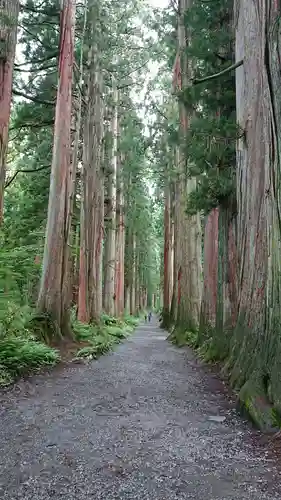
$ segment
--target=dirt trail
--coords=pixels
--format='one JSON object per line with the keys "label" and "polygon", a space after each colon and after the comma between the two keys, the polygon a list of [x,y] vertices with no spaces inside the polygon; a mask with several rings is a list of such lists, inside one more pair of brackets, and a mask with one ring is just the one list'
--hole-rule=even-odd
{"label": "dirt trail", "polygon": [[[82,500],[126,500],[181,500],[185,499],[208,500],[281,500],[281,483],[277,479],[273,460],[263,447],[255,446],[256,433],[241,419],[223,393],[217,379],[198,363],[191,351],[178,349],[169,344],[156,324],[141,326],[133,336],[113,353],[87,365],[73,365],[59,373],[39,376],[2,397],[0,421],[0,498],[4,500],[45,500],[49,499]],[[209,417],[227,417],[222,421],[214,421]]]}

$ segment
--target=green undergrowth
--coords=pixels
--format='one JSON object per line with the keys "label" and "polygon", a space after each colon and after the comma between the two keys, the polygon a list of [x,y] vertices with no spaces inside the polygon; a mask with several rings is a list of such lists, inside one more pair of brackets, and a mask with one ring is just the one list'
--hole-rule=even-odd
{"label": "green undergrowth", "polygon": [[103,354],[113,349],[114,345],[120,343],[129,336],[137,326],[139,321],[136,317],[126,316],[121,319],[102,314],[99,324],[93,324],[87,325],[74,321],[73,326],[75,337],[78,342],[82,342],[87,344],[78,350],[76,357],[79,358],[96,359]]}
{"label": "green undergrowth", "polygon": [[197,347],[197,343],[198,335],[196,331],[192,331],[181,329],[175,329],[173,330],[168,337],[168,340],[172,342],[175,346],[182,347],[186,345],[195,348]]}
{"label": "green undergrowth", "polygon": [[[17,305],[12,302],[7,301],[4,308],[0,312],[0,387],[7,386],[22,376],[36,372],[44,367],[52,367],[61,361],[60,351],[50,345],[50,334],[49,329],[51,324],[47,318],[38,322],[33,308]],[[107,352],[133,332],[139,322],[139,318],[128,316],[119,319],[102,314],[98,324],[87,325],[79,323],[72,315],[73,340],[77,343],[77,357],[94,359]],[[63,347],[67,352],[68,346],[67,341]],[[82,347],[79,349],[79,342]]]}
{"label": "green undergrowth", "polygon": [[0,340],[0,385],[6,385],[11,383],[18,378],[30,372],[35,371],[45,366],[54,366],[59,361],[60,357],[58,351],[32,339],[33,338],[9,337]]}
{"label": "green undergrowth", "polygon": [[31,329],[29,329],[29,323],[32,316],[32,309],[26,306],[22,307],[18,306],[13,303],[7,303],[6,309],[1,311],[0,322],[0,386],[5,386],[10,384],[20,377],[40,369],[45,366],[53,366],[60,361],[60,356],[58,351],[38,340]]}

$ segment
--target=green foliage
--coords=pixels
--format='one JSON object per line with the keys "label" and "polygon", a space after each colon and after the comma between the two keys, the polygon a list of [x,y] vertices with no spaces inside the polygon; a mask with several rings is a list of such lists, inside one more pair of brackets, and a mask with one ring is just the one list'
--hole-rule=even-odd
{"label": "green foliage", "polygon": [[[16,337],[42,341],[48,344],[60,340],[60,333],[49,316],[34,314],[34,309],[37,299],[48,203],[53,141],[53,131],[57,85],[57,62],[59,39],[59,18],[60,6],[58,0],[52,0],[46,5],[38,0],[23,0],[21,7],[18,40],[20,44],[20,60],[16,61],[13,85],[15,95],[10,130],[9,156],[5,195],[4,223],[1,229],[0,274],[0,332],[5,338]],[[126,238],[132,229],[137,237],[137,247],[135,253],[127,244],[126,265],[126,277],[129,273],[134,258],[138,260],[138,275],[140,286],[149,288],[149,297],[156,291],[159,280],[159,258],[158,239],[155,235],[154,211],[145,180],[149,175],[149,167],[146,160],[146,149],[143,124],[138,113],[138,106],[131,99],[131,84],[136,89],[142,89],[148,50],[152,58],[157,58],[158,45],[149,34],[139,28],[139,18],[148,24],[152,12],[138,0],[121,0],[118,5],[111,2],[94,2],[97,14],[95,35],[101,58],[99,62],[104,78],[104,98],[109,109],[113,73],[121,90],[119,107],[120,125],[119,150],[124,155],[123,178],[127,205],[126,222]],[[137,318],[126,317],[121,320],[103,316],[99,325],[86,326],[75,323],[74,328],[77,339],[87,342],[99,338],[102,345],[120,340],[137,325]],[[87,30],[86,45],[81,45],[81,35],[85,8],[80,3],[77,7],[75,49],[77,62],[81,51],[86,64],[88,50],[93,41]],[[78,170],[77,194],[73,215],[74,225],[79,220],[81,183],[80,171]],[[77,73],[75,68],[73,90],[73,110],[76,111],[76,98],[78,94]],[[82,140],[79,145],[79,155],[82,155]]]}
{"label": "green foliage", "polygon": [[113,326],[109,326],[106,330],[107,333],[111,336],[116,338],[117,341],[117,339],[121,340],[126,338],[127,336],[126,332],[128,331],[126,327],[123,331],[123,329],[119,327]]}
{"label": "green foliage", "polygon": [[139,323],[139,318],[133,317],[135,316],[125,315],[123,319],[123,320],[128,327],[136,328]]}
{"label": "green foliage", "polygon": [[62,338],[62,333],[59,328],[56,322],[54,322],[51,316],[47,314],[35,312],[32,316],[28,324],[28,327],[33,334],[36,339],[44,342],[47,344],[58,343]]}
{"label": "green foliage", "polygon": [[96,359],[110,350],[112,346],[112,342],[105,341],[107,340],[103,338],[101,338],[101,339],[98,343],[98,341],[95,343],[91,343],[91,345],[81,348],[77,353],[76,357],[79,358]]}
{"label": "green foliage", "polygon": [[195,347],[197,346],[198,338],[198,332],[196,331],[186,331],[181,329],[177,329],[175,328],[173,332],[169,335],[168,340],[172,342],[174,344],[179,347],[184,347],[182,346],[187,345],[191,347]]}
{"label": "green foliage", "polygon": [[138,323],[138,319],[131,317],[127,317],[122,320],[103,314],[99,324],[86,325],[76,321],[73,322],[73,326],[76,339],[80,342],[87,342],[90,344],[78,350],[77,357],[80,358],[95,359],[113,348],[115,344],[119,343],[127,337],[128,333],[130,333]]}
{"label": "green foliage", "polygon": [[[237,128],[235,113],[235,75],[233,71],[216,79],[204,82],[184,90],[182,97],[187,107],[192,106],[193,110],[193,116],[186,144],[186,153],[190,161],[188,168],[188,174],[197,176],[198,181],[196,191],[189,196],[187,204],[187,212],[191,214],[200,211],[207,213],[213,208],[227,201],[235,192],[235,153],[236,141],[240,132]],[[192,42],[188,48],[189,55],[193,61],[194,73],[194,78],[199,79],[220,72],[231,65],[233,61],[233,34],[231,28],[231,18],[232,6],[230,1],[219,0],[212,8],[207,4],[195,2],[192,8],[186,13],[186,22],[191,30],[191,38]]]}
{"label": "green foliage", "polygon": [[186,212],[189,215],[194,215],[198,212],[203,211],[206,215],[213,209],[228,202],[228,201],[233,194],[235,186],[235,172],[230,168],[226,168],[221,170],[215,169],[211,170],[208,174],[201,175],[197,177],[197,189],[191,192],[187,199]]}
{"label": "green foliage", "polygon": [[122,329],[130,330],[131,329],[133,330],[138,324],[139,323],[139,319],[133,316],[127,315],[126,315],[122,318],[116,318],[103,313],[100,319],[101,323],[108,327],[114,327],[112,326]]}
{"label": "green foliage", "polygon": [[30,372],[46,366],[54,366],[60,360],[59,353],[55,350],[43,344],[27,338],[13,337],[9,336],[0,340],[0,385],[5,385],[12,382],[13,380]]}
{"label": "green foliage", "polygon": [[28,371],[45,365],[53,365],[57,363],[59,359],[59,355],[57,351],[43,344],[29,339],[18,338],[7,338],[0,340],[0,365],[13,376],[18,376],[22,375]]}
{"label": "green foliage", "polygon": [[73,328],[75,337],[78,342],[88,341],[89,340],[93,338],[98,332],[98,327],[95,325],[89,324],[85,324],[75,320],[73,323]]}
{"label": "green foliage", "polygon": [[83,331],[83,326],[80,325],[80,327],[78,327],[80,340],[88,341],[89,345],[82,348],[77,352],[77,358],[82,358],[95,359],[112,349],[114,344],[119,342],[119,338],[115,337],[110,334],[110,329],[114,327],[99,327],[91,326]]}
{"label": "green foliage", "polygon": [[[200,79],[219,73],[232,65],[234,50],[234,34],[232,30],[232,0],[219,0],[214,4],[203,2],[194,2],[185,14],[185,21],[190,37],[186,52],[190,67],[192,66],[192,82],[172,97],[170,89],[167,93],[163,83],[162,92],[166,97],[165,102],[158,107],[158,115],[154,125],[157,130],[154,141],[154,155],[158,160],[155,167],[159,187],[163,188],[167,183],[167,171],[169,180],[175,178],[174,157],[175,144],[179,145],[186,158],[186,165],[181,164],[181,168],[185,167],[186,179],[193,177],[197,179],[196,190],[188,195],[186,211],[190,215],[200,212],[206,214],[219,205],[227,203],[229,198],[235,198],[236,181],[235,176],[235,150],[237,138],[244,133],[237,128],[235,110],[235,71],[228,72],[217,78],[197,83]],[[170,34],[165,37],[168,53],[173,54],[172,61],[175,62],[177,50],[173,37],[175,34],[176,16],[174,12],[174,22],[170,23]],[[184,104],[188,117],[188,131],[185,135],[181,134],[177,105],[178,100]]]}
{"label": "green foliage", "polygon": [[33,311],[29,306],[21,306],[13,302],[5,300],[3,310],[1,307],[0,328],[0,386],[9,384],[19,377],[44,366],[52,366],[58,362],[60,358],[57,351],[36,340],[36,337],[30,323],[32,317]]}
{"label": "green foliage", "polygon": [[218,342],[212,338],[207,338],[201,346],[200,345],[199,352],[200,356],[207,362],[219,362],[224,361],[228,353],[225,349],[221,348],[226,346],[218,345]]}
{"label": "green foliage", "polygon": [[[33,304],[36,299],[36,285],[38,282],[40,274],[40,266],[36,259],[38,255],[38,247],[33,245],[24,246],[11,248],[4,247],[0,252],[0,306],[3,311],[9,302],[17,303],[22,306],[28,304]],[[1,313],[0,315],[0,322],[1,320]]]}
{"label": "green foliage", "polygon": [[28,322],[31,315],[31,309],[27,306],[22,307],[12,302],[6,302],[4,308],[5,309],[1,309],[0,322],[0,339],[9,335],[18,335],[27,334],[29,331],[27,327]]}

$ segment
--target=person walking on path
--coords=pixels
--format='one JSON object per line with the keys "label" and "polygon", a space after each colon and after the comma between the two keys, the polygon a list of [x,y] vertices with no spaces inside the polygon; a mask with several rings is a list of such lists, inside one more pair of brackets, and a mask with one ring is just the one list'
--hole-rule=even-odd
{"label": "person walking on path", "polygon": [[148,315],[148,321],[150,322],[152,318],[152,312],[150,311]]}

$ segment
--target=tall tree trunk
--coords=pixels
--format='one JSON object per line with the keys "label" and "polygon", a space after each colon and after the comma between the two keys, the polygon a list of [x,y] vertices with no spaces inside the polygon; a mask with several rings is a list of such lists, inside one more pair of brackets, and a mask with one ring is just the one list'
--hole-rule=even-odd
{"label": "tall tree trunk", "polygon": [[200,335],[199,342],[203,342],[204,337],[208,336],[210,331],[214,329],[216,324],[217,302],[218,270],[218,230],[219,208],[214,208],[206,219],[204,237],[204,284],[201,307],[199,335]]}
{"label": "tall tree trunk", "polygon": [[[183,103],[179,101],[179,107],[181,134],[181,140],[182,142],[180,150],[181,162],[180,160],[181,170],[179,173],[179,201],[178,205],[179,243],[179,266],[178,280],[179,284],[178,301],[177,322],[178,328],[188,328],[193,329],[198,327],[200,315],[201,293],[201,276],[202,272],[201,265],[201,229],[200,214],[190,217],[185,214],[185,207],[186,199],[190,192],[196,188],[196,179],[186,179],[185,166],[188,162],[185,156],[184,145],[184,141],[191,117],[187,113]],[[186,88],[190,85],[190,81],[192,74],[192,69],[186,54],[186,44],[190,42],[190,37],[185,25],[185,14],[192,4],[192,0],[179,0],[178,37],[178,54],[176,64],[178,75],[177,84],[182,89]]]}
{"label": "tall tree trunk", "polygon": [[73,305],[77,308],[77,314],[78,312],[78,307],[79,285],[79,271],[80,263],[79,265],[80,257],[79,259],[80,249],[80,226],[77,222],[75,229],[74,253],[73,265],[74,271],[73,281],[72,292],[72,301]]}
{"label": "tall tree trunk", "polygon": [[101,151],[101,161],[97,181],[97,225],[96,229],[97,233],[95,261],[96,261],[96,279],[95,302],[95,310],[94,315],[96,318],[100,317],[102,310],[103,272],[103,251],[104,229],[104,172],[103,174],[104,166],[104,144],[103,146],[104,133],[103,120],[104,110],[103,103],[101,99],[101,93],[103,84],[101,75],[100,86],[99,100],[101,127],[101,141],[100,145]]}
{"label": "tall tree trunk", "polygon": [[280,13],[276,2],[268,2],[264,0],[241,0],[236,2],[236,61],[243,59],[243,65],[236,70],[237,121],[246,136],[239,139],[237,151],[237,196],[238,208],[237,239],[239,274],[238,317],[231,346],[231,356],[227,366],[231,373],[231,380],[240,389],[240,396],[259,425],[266,426],[272,424],[274,419],[272,409],[268,403],[272,401],[279,414],[281,410],[280,395],[281,386],[280,379],[281,366],[280,319],[281,267],[280,260],[280,229],[281,225],[280,208],[280,166],[281,162],[280,139],[281,128],[280,83],[280,30],[277,26]]}
{"label": "tall tree trunk", "polygon": [[170,276],[169,297],[169,303],[170,309],[169,313],[170,323],[172,322],[171,311],[171,307],[173,295],[174,277],[174,267],[175,251],[174,253],[175,247],[175,232],[174,225],[175,227],[174,214],[174,192],[172,189],[173,185],[171,183],[170,206],[170,215],[169,219],[170,229],[170,273],[169,271]]}
{"label": "tall tree trunk", "polygon": [[134,284],[135,304],[135,310],[137,314],[139,314],[140,308],[140,283],[139,264],[139,258],[137,244],[137,236],[136,238],[135,256],[134,261]]}
{"label": "tall tree trunk", "polygon": [[117,317],[122,316],[124,312],[124,252],[125,238],[124,215],[124,194],[122,167],[124,159],[123,155],[121,154],[118,159],[117,184],[116,207],[116,259],[115,282],[115,293],[116,299],[115,304]]}
{"label": "tall tree trunk", "polygon": [[87,92],[87,101],[86,118],[84,128],[82,186],[80,237],[81,244],[80,261],[80,279],[78,313],[78,319],[83,322],[88,322],[99,319],[101,312],[100,288],[101,266],[101,255],[103,231],[103,190],[102,159],[103,121],[103,108],[101,96],[101,89],[100,60],[96,38],[96,22],[97,12],[95,1],[91,6],[89,14],[89,34]]}
{"label": "tall tree trunk", "polygon": [[62,4],[60,34],[59,65],[59,74],[54,134],[54,141],[49,201],[42,274],[38,302],[38,311],[49,314],[62,334],[70,334],[69,311],[71,299],[69,287],[69,250],[68,246],[69,236],[68,232],[71,226],[69,201],[70,181],[70,141],[72,94],[72,76],[74,52],[75,0],[64,0]]}
{"label": "tall tree trunk", "polygon": [[170,188],[170,184],[169,179],[166,179],[165,194],[164,217],[164,273],[163,280],[164,278],[163,298],[164,302],[163,307],[163,320],[162,324],[164,328],[169,326],[170,306],[170,296],[171,274],[171,234],[170,219],[171,205]]}
{"label": "tall tree trunk", "polygon": [[[82,34],[81,39],[81,45],[80,54],[78,96],[77,106],[75,118],[75,133],[72,157],[71,165],[72,169],[71,174],[71,181],[69,193],[69,218],[71,221],[74,212],[76,199],[76,176],[79,158],[80,141],[82,121],[82,92],[84,77],[84,63],[83,59],[85,36],[87,24],[87,17],[88,11],[87,4],[88,0],[84,0],[84,17]],[[70,285],[73,292],[73,301],[78,307],[79,285],[79,248],[80,230],[78,220],[72,232],[68,227],[67,231],[70,239],[69,244],[71,248],[73,241],[75,244],[75,250],[73,258],[73,273],[72,273]]]}
{"label": "tall tree trunk", "polygon": [[112,143],[111,162],[111,168],[108,176],[107,187],[107,213],[106,217],[107,221],[105,229],[106,233],[105,238],[105,270],[104,293],[104,306],[106,313],[113,316],[115,312],[115,273],[116,249],[115,245],[116,231],[116,184],[117,162],[117,147],[118,143],[117,138],[118,116],[118,92],[116,87],[116,83],[113,79],[113,101],[111,125],[111,139]]}
{"label": "tall tree trunk", "polygon": [[132,271],[131,275],[130,292],[130,313],[131,315],[135,315],[136,311],[135,290],[136,276],[136,237],[134,233],[132,235]]}
{"label": "tall tree trunk", "polygon": [[179,281],[180,271],[179,241],[179,212],[180,208],[179,185],[180,156],[179,148],[177,145],[175,153],[175,164],[177,171],[177,176],[174,183],[174,215],[173,232],[174,230],[173,239],[174,244],[173,255],[173,292],[172,296],[170,316],[172,324],[176,324],[178,304],[179,302],[179,289],[180,285]]}
{"label": "tall tree trunk", "polygon": [[[205,229],[204,252],[204,288],[202,301],[198,344],[208,340],[209,349],[212,355],[224,360],[228,356],[230,338],[237,319],[237,268],[236,221],[236,195],[235,191],[221,202],[218,208],[211,211],[207,218]],[[217,121],[218,128],[223,120],[233,116],[235,109],[235,81],[232,74],[230,75],[227,84],[221,84],[219,78],[216,85],[217,107],[213,119]],[[222,9],[212,29],[215,33],[219,29],[231,29],[230,21],[232,10],[231,5],[226,3]],[[219,51],[231,65],[233,53],[232,42],[228,48],[221,47]],[[234,173],[236,159],[234,151],[227,158],[227,168]],[[233,90],[233,98],[226,103],[224,99],[225,85],[227,85],[230,97]],[[219,67],[222,61],[216,61],[215,67]]]}
{"label": "tall tree trunk", "polygon": [[99,320],[102,310],[102,263],[103,257],[102,253],[104,230],[104,185],[103,162],[103,147],[104,129],[103,125],[104,115],[104,110],[102,96],[102,92],[103,84],[102,75],[96,71],[96,80],[95,120],[95,126],[94,133],[95,139],[93,148],[95,152],[95,163],[96,173],[94,190],[95,194],[94,199],[94,223],[95,223],[92,241],[93,251],[92,265],[93,283],[91,298],[91,305],[90,320]]}
{"label": "tall tree trunk", "polygon": [[127,284],[125,287],[124,299],[125,309],[125,310],[127,314],[130,313],[130,288]]}
{"label": "tall tree trunk", "polygon": [[[179,298],[178,290],[179,288],[179,280],[178,282],[179,274],[179,239],[178,237],[179,233],[178,229],[179,203],[179,191],[178,193],[179,186],[179,182],[176,178],[174,186],[174,209],[173,240],[174,244],[173,255],[173,292],[171,304],[171,309],[170,314],[171,322],[174,326],[176,323]],[[176,165],[178,171],[179,169],[179,164],[177,160],[178,154],[176,156]],[[178,147],[177,150],[178,153]]]}
{"label": "tall tree trunk", "polygon": [[[87,242],[85,208],[85,195],[86,179],[84,161],[82,162],[81,177],[81,198],[80,202],[81,206],[80,211],[80,246],[79,269],[79,278],[78,301],[78,312],[77,314],[78,320],[84,323],[88,323],[90,318],[89,316],[88,295],[87,263]],[[84,143],[83,147],[85,147],[85,136],[84,139]]]}
{"label": "tall tree trunk", "polygon": [[6,166],[8,143],[8,135],[12,95],[12,91],[13,69],[15,54],[17,34],[17,28],[19,8],[19,0],[10,0],[0,3],[0,226],[3,219],[3,202],[6,170]]}

